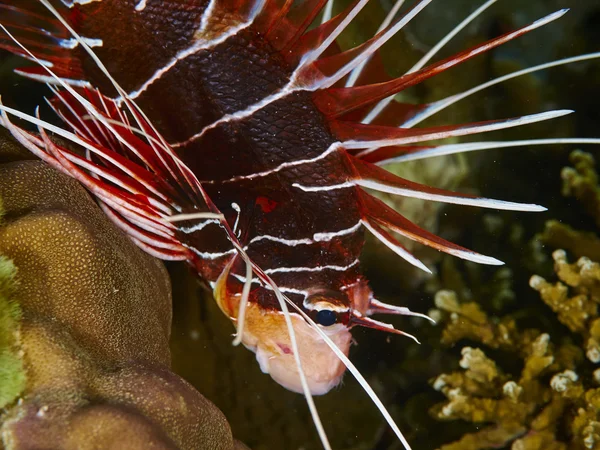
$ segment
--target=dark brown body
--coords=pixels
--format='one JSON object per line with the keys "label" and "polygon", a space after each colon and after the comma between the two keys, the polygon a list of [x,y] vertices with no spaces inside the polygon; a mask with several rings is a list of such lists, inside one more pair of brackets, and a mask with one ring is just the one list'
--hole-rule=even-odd
{"label": "dark brown body", "polygon": [[[288,240],[311,240],[316,233],[330,233],[357,227],[352,233],[310,244],[288,245],[265,239],[249,245],[248,254],[265,270],[281,268],[315,268],[321,266],[348,267],[357,260],[362,246],[362,230],[356,226],[361,220],[353,188],[309,193],[293,187],[293,182],[311,186],[329,186],[348,175],[343,156],[336,152],[320,160],[287,168],[270,175],[237,181],[231,179],[272,170],[285,163],[314,158],[324,153],[335,141],[321,112],[313,105],[311,92],[296,92],[272,103],[241,120],[234,120],[210,130],[203,136],[177,148],[179,155],[203,183],[215,203],[233,225],[237,216],[231,204],[236,203],[241,210],[239,221],[240,240],[245,245],[258,236],[267,235]],[[254,26],[248,26],[214,47],[196,52],[180,60],[139,95],[132,95],[169,142],[173,144],[185,141],[218,119],[242,111],[281,89],[288,83],[293,70]],[[159,70],[201,38],[195,33],[200,27],[207,1],[151,2],[142,12],[134,12],[135,1],[103,1],[79,7],[82,17],[79,33],[85,37],[102,39],[104,45],[94,50],[126,92],[135,93]],[[304,291],[325,288],[337,291],[357,281],[360,273],[356,264],[347,270],[302,271],[271,274],[284,292],[301,302],[304,295],[294,296],[293,290]],[[217,223],[211,224],[199,231],[180,235],[184,244],[203,253],[223,253],[231,250],[231,245]],[[194,264],[203,278],[215,282],[232,255],[205,258],[198,254]],[[110,92],[111,87],[89,58],[80,51],[86,78]],[[258,288],[251,299],[275,306],[274,296]],[[126,28],[116,24],[128,23]]]}

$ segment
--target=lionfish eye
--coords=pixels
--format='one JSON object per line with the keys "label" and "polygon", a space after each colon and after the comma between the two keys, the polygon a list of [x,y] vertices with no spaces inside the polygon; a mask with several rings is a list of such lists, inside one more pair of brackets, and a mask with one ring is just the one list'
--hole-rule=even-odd
{"label": "lionfish eye", "polygon": [[345,323],[345,319],[350,311],[349,300],[343,293],[330,290],[319,290],[306,298],[304,301],[304,307],[308,310],[310,315],[315,322],[324,327],[328,327],[338,323]]}
{"label": "lionfish eye", "polygon": [[328,327],[336,323],[338,318],[336,312],[331,310],[324,309],[317,312],[316,316],[316,320],[320,325]]}

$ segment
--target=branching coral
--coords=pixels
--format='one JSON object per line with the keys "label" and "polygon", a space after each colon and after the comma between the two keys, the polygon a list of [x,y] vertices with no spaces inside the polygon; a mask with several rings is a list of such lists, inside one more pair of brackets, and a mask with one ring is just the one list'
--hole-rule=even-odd
{"label": "branching coral", "polygon": [[[442,450],[468,450],[504,447],[512,443],[512,450],[537,450],[596,449],[600,447],[594,439],[598,415],[594,400],[598,389],[589,389],[585,391],[573,369],[581,355],[577,348],[566,344],[555,349],[548,334],[539,334],[531,342],[534,332],[530,331],[520,335],[519,345],[522,351],[523,367],[519,376],[515,377],[504,372],[479,349],[463,347],[460,365],[465,370],[441,375],[433,381],[433,387],[445,395],[448,401],[434,407],[432,412],[439,420],[455,420],[460,419],[482,425],[479,431],[467,434],[454,443],[442,446]],[[571,422],[569,443],[561,442],[558,437],[562,420],[569,417],[572,411],[577,411],[577,415]],[[549,383],[547,375],[556,373]]]}
{"label": "branching coral", "polygon": [[598,175],[595,168],[595,159],[591,154],[581,151],[575,151],[570,154],[570,159],[574,167],[568,167],[564,168],[561,174],[563,181],[563,195],[576,197],[583,205],[586,210],[595,220],[596,224],[600,226],[600,188],[598,185]]}
{"label": "branching coral", "polygon": [[[522,365],[519,375],[504,372],[495,361],[487,357],[482,350],[464,346],[462,350],[461,371],[441,375],[432,382],[434,388],[446,395],[447,401],[434,407],[431,413],[440,420],[463,420],[484,426],[478,431],[464,435],[460,440],[442,447],[443,450],[468,450],[502,447],[511,444],[512,450],[535,450],[600,449],[600,389],[588,386],[578,374],[583,358],[581,348],[569,343],[555,345],[548,334],[532,329],[519,330],[514,320],[508,317],[498,320],[492,319],[475,303],[460,303],[455,294],[449,291],[440,291],[436,297],[436,306],[450,317],[441,337],[447,345],[466,339],[519,356]],[[531,277],[531,285],[570,330],[585,337],[587,341],[587,356],[593,362],[598,362],[598,335],[599,323],[597,309],[600,282],[600,265],[582,257],[576,264],[568,264],[564,250],[554,252],[555,270],[561,281],[553,285],[538,276]],[[599,383],[600,371],[596,371],[594,378]]]}
{"label": "branching coral", "polygon": [[[448,322],[442,333],[442,343],[449,345],[464,339],[475,340],[493,348],[514,349],[518,341],[518,333],[514,320],[508,317],[498,321],[492,321],[477,302],[460,303],[455,293],[451,291],[439,291],[435,298],[435,303],[438,309],[450,313]],[[440,317],[439,312],[433,311],[434,316]]]}
{"label": "branching coral", "polygon": [[574,264],[568,264],[566,254],[563,250],[557,250],[552,254],[555,261],[555,271],[561,281],[553,285],[538,276],[533,276],[530,281],[530,285],[539,292],[543,301],[556,313],[559,320],[573,332],[582,335],[586,342],[586,354],[589,360],[595,363],[600,363],[600,319],[598,315],[598,306],[600,302],[600,264],[593,262],[589,258],[582,257]]}
{"label": "branching coral", "polygon": [[[558,221],[547,221],[545,230],[531,242],[541,251],[541,244],[566,249],[579,259],[574,263],[569,263],[566,250],[558,249],[552,254],[557,282],[552,283],[538,275],[531,276],[529,284],[566,328],[561,330],[559,325],[547,328],[548,333],[518,326],[516,316],[526,317],[532,313],[526,310],[501,317],[490,317],[472,297],[462,303],[454,292],[441,290],[436,295],[437,316],[446,322],[442,335],[442,342],[449,345],[465,340],[481,344],[496,353],[492,360],[482,350],[464,346],[462,350],[461,370],[439,376],[432,381],[433,387],[444,394],[447,400],[431,409],[432,414],[440,420],[463,420],[477,425],[477,431],[466,434],[455,442],[442,446],[442,450],[469,450],[504,447],[514,450],[600,450],[600,369],[589,363],[600,364],[600,265],[593,260],[600,260],[600,240],[596,233],[578,231]],[[562,173],[564,195],[576,197],[587,212],[600,224],[600,191],[594,158],[586,153],[574,151],[570,158],[574,166],[565,168]],[[538,323],[550,324],[554,319],[547,318]],[[545,256],[536,267],[545,267]]]}
{"label": "branching coral", "polygon": [[600,239],[596,233],[576,230],[568,225],[555,220],[551,220],[546,222],[545,228],[543,232],[537,235],[535,242],[542,242],[554,248],[560,248],[568,251],[576,257],[586,256],[593,260],[600,260]]}

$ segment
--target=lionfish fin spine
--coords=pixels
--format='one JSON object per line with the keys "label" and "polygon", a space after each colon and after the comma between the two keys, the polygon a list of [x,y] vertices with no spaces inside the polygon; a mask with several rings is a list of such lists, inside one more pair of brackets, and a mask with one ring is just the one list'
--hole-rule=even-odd
{"label": "lionfish fin spine", "polygon": [[[190,258],[190,251],[178,243],[174,240],[159,239],[157,236],[144,231],[132,226],[130,222],[124,220],[121,215],[117,213],[109,206],[101,201],[100,206],[110,219],[130,237],[145,245],[142,249],[146,251],[150,247],[155,253],[152,255],[164,260],[173,260],[184,261]],[[160,252],[160,256],[156,255]]]}
{"label": "lionfish fin spine", "polygon": [[321,24],[322,24],[328,21],[332,18],[333,13],[333,9],[335,1],[336,0],[328,0],[326,5],[323,11],[323,14],[321,20]]}
{"label": "lionfish fin spine", "polygon": [[394,315],[399,315],[423,318],[429,321],[434,324],[436,324],[435,320],[429,316],[425,314],[413,312],[409,308],[405,307],[400,307],[395,305],[387,304],[373,298],[370,299],[369,307],[366,314],[370,316],[371,315],[381,314]]}
{"label": "lionfish fin spine", "polygon": [[431,146],[405,145],[396,145],[398,146],[379,147],[363,150],[358,152],[354,156],[366,162],[382,165],[399,160],[399,158],[408,157],[414,154],[421,154],[433,149],[438,149],[445,146]]}
{"label": "lionfish fin spine", "polygon": [[411,128],[437,113],[445,109],[453,104],[487,88],[520,76],[525,75],[542,70],[568,64],[600,58],[600,52],[594,52],[585,54],[552,61],[510,73],[478,85],[461,93],[455,94],[425,106],[418,114],[401,124],[403,128]]}
{"label": "lionfish fin spine", "polygon": [[361,223],[380,241],[391,250],[406,261],[416,267],[431,275],[432,271],[410,252],[399,242],[385,230],[375,223],[364,218]]}
{"label": "lionfish fin spine", "polygon": [[288,52],[284,52],[284,56],[289,63],[295,65],[299,64],[304,55],[320,46],[323,42],[341,23],[344,19],[356,5],[357,1],[355,0],[355,2],[349,5],[344,12],[328,20],[317,27],[305,33],[289,48]]}
{"label": "lionfish fin spine", "polygon": [[394,24],[381,31],[368,41],[346,52],[326,58],[322,58],[314,63],[319,70],[327,66],[339,66],[335,72],[311,87],[312,90],[329,88],[336,83],[353,70],[372,56],[383,45],[396,34],[434,0],[420,0],[413,8]]}
{"label": "lionfish fin spine", "polygon": [[446,253],[459,257],[459,258],[483,264],[494,265],[502,265],[503,263],[495,258],[482,255],[445,240],[438,236],[419,227],[388,206],[383,202],[364,192],[358,190],[358,194],[363,210],[363,221],[371,223],[376,223],[412,240]]}
{"label": "lionfish fin spine", "polygon": [[529,146],[570,144],[583,145],[600,145],[600,138],[551,138],[549,139],[538,139],[507,141],[494,141],[472,142],[457,144],[451,144],[434,147],[394,147],[380,148],[363,156],[360,152],[357,156],[365,161],[375,163],[382,165],[420,160],[430,158],[464,153],[482,150]]}
{"label": "lionfish fin spine", "polygon": [[401,335],[407,337],[413,340],[418,344],[420,344],[419,340],[414,336],[408,333],[402,331],[395,328],[390,324],[373,319],[363,315],[359,311],[353,310],[350,322],[353,326],[360,326],[368,328],[377,329],[375,330]]}
{"label": "lionfish fin spine", "polygon": [[558,110],[512,118],[445,126],[416,129],[409,129],[361,124],[334,120],[330,124],[333,133],[343,142],[343,146],[347,149],[365,149],[401,145],[469,135],[517,127],[561,117],[573,113],[573,110]]}
{"label": "lionfish fin spine", "polygon": [[391,194],[433,201],[498,209],[518,211],[543,211],[547,209],[538,205],[517,203],[477,197],[472,195],[454,192],[436,188],[404,179],[375,165],[348,155],[350,161],[357,174],[357,178],[354,180],[357,185],[374,190]]}
{"label": "lionfish fin spine", "polygon": [[357,0],[352,9],[351,9],[340,22],[320,44],[318,47],[306,53],[300,64],[300,67],[305,67],[319,59],[323,54],[335,41],[361,10],[365,7],[369,0]]}
{"label": "lionfish fin spine", "polygon": [[567,12],[565,8],[536,21],[529,25],[494,39],[441,61],[416,72],[405,75],[391,81],[373,85],[344,88],[328,88],[325,95],[315,95],[315,102],[321,111],[329,117],[334,118],[339,117],[353,110],[388,97],[449,69],[476,56],[547,24],[559,18]]}
{"label": "lionfish fin spine", "polygon": [[[391,23],[397,14],[404,3],[405,0],[397,0],[384,19],[381,24],[377,31],[379,33],[386,29]],[[366,60],[362,62],[355,68],[352,71],[346,82],[345,87],[350,87],[354,86],[357,82],[363,71],[369,62],[371,55]]]}
{"label": "lionfish fin spine", "polygon": [[[489,0],[484,4],[482,5],[455,27],[434,46],[414,65],[407,72],[408,75],[421,69],[449,42],[461,31],[474,20],[497,1],[498,0]],[[366,124],[372,123],[394,100],[394,96],[392,95],[380,101],[364,118],[362,122]],[[346,83],[346,87],[350,87],[355,84]]]}

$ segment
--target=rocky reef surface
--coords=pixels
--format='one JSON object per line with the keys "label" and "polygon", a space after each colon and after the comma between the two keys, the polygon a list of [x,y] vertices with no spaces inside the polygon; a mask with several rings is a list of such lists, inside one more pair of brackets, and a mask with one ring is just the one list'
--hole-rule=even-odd
{"label": "rocky reef surface", "polygon": [[244,447],[234,442],[230,427],[222,413],[193,387],[172,371],[169,343],[172,313],[171,284],[162,263],[142,252],[108,220],[86,191],[74,180],[33,159],[2,131],[0,135],[0,198],[2,202],[0,235],[0,447],[9,450],[41,448],[65,449],[239,449]]}

